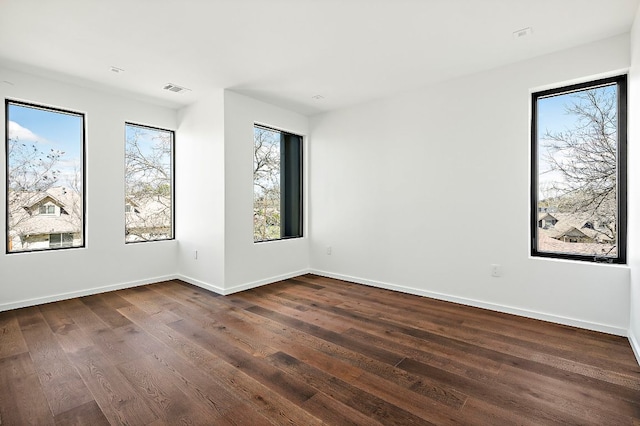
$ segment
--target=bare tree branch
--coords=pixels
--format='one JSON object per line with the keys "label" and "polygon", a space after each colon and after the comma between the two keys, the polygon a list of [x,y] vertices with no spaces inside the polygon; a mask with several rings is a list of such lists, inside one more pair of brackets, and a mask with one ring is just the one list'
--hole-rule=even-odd
{"label": "bare tree branch", "polygon": [[575,125],[563,131],[545,131],[541,142],[547,153],[543,158],[550,168],[546,173],[556,173],[561,177],[547,186],[544,190],[554,195],[544,201],[555,204],[559,211],[585,215],[603,225],[595,230],[607,236],[611,241],[616,241],[617,153],[617,100],[615,91],[604,88],[595,88],[572,94],[570,103],[565,106],[565,113],[575,119]]}

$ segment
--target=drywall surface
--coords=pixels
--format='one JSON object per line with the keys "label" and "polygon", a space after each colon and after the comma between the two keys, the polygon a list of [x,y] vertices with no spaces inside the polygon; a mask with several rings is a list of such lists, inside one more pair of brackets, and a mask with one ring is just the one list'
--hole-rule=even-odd
{"label": "drywall surface", "polygon": [[[306,227],[302,238],[256,243],[253,240],[253,128],[256,123],[303,136],[305,143],[302,154],[308,159],[308,117],[229,91],[225,91],[224,103],[225,121],[224,127],[225,139],[225,291],[231,292],[253,287],[304,273],[308,270],[309,263],[308,250],[309,239]],[[305,211],[308,204],[305,200]],[[305,215],[304,223],[308,222]]]}
{"label": "drywall surface", "polygon": [[[86,163],[86,217],[85,248],[40,252],[4,254],[4,243],[0,257],[0,310],[153,282],[174,277],[177,271],[176,250],[177,244],[174,240],[125,245],[124,190],[124,173],[125,121],[174,130],[176,126],[176,111],[109,94],[5,69],[0,70],[0,97],[85,113]],[[0,193],[0,223],[6,224],[6,195],[4,189]],[[6,176],[6,150],[2,149],[0,155],[0,175]],[[6,116],[2,102],[2,117]],[[3,136],[6,124],[3,119]]]}
{"label": "drywall surface", "polygon": [[640,10],[639,8],[631,34],[631,66],[629,77],[629,154],[628,162],[629,166],[629,185],[628,189],[629,199],[629,264],[631,269],[630,298],[630,317],[629,338],[638,360],[640,363],[640,168],[636,165],[640,164],[640,122],[638,118],[640,114]]}
{"label": "drywall surface", "polygon": [[[629,267],[531,258],[529,229],[530,95],[533,91],[617,73],[629,68],[629,34],[454,80],[387,99],[313,117],[309,128],[314,140],[310,147],[311,238],[310,253],[311,269],[317,273],[360,282],[618,334],[626,335],[629,322]],[[492,278],[490,264],[501,264],[502,276]]]}
{"label": "drywall surface", "polygon": [[180,110],[176,152],[176,234],[178,242],[178,263],[181,277],[191,283],[220,293],[224,292],[224,249],[225,222],[224,185],[225,174],[224,153],[224,90],[215,90],[195,104]]}

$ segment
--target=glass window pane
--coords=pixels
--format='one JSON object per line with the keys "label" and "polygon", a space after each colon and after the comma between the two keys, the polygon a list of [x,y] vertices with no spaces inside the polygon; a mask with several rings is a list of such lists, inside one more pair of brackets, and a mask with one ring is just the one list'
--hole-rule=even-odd
{"label": "glass window pane", "polygon": [[173,155],[174,133],[170,131],[127,123],[125,127],[125,237],[126,243],[150,241],[174,239],[173,222]]}
{"label": "glass window pane", "polygon": [[281,157],[280,148],[280,132],[256,126],[254,132],[254,241],[263,241],[281,238],[280,209],[281,200],[280,181],[280,161]]}
{"label": "glass window pane", "polygon": [[[84,115],[76,113],[12,101],[6,101],[7,128],[7,222],[7,253],[50,249],[49,234],[71,233],[77,235],[69,247],[84,247],[84,204],[83,199],[84,167]],[[54,245],[59,245],[54,239]]]}
{"label": "glass window pane", "polygon": [[49,245],[51,248],[60,247],[61,245],[61,234],[50,234],[49,239]]}
{"label": "glass window pane", "polygon": [[619,166],[620,162],[619,150],[620,144],[618,106],[619,100],[619,83],[610,81],[606,84],[596,84],[575,90],[553,93],[538,97],[535,102],[536,120],[536,169],[537,192],[536,196],[537,222],[535,228],[535,252],[573,256],[596,260],[617,259],[619,254],[620,234]]}

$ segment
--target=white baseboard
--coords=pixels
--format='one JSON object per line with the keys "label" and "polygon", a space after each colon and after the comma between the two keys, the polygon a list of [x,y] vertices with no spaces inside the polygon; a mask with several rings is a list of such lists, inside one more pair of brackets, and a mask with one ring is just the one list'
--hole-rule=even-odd
{"label": "white baseboard", "polygon": [[308,269],[298,271],[280,275],[271,277],[248,283],[242,284],[225,289],[223,294],[228,295],[239,292],[259,287],[265,285],[292,278],[306,274],[310,272]]}
{"label": "white baseboard", "polygon": [[207,283],[184,275],[179,275],[176,277],[190,284],[194,285],[221,295],[228,295],[239,292],[255,288],[269,284],[310,273],[308,269],[298,271],[271,277],[257,281],[238,285],[229,288],[225,288]]}
{"label": "white baseboard", "polygon": [[160,276],[142,280],[133,281],[94,288],[62,293],[41,297],[12,302],[4,304],[0,304],[0,312],[3,311],[48,303],[107,292],[117,290],[151,284],[174,279],[179,279],[180,277],[176,275],[169,275],[165,276]]}
{"label": "white baseboard", "polygon": [[203,281],[192,278],[188,276],[178,274],[177,278],[190,284],[218,294],[224,295],[225,291],[223,287],[219,287],[219,286],[207,283]]}
{"label": "white baseboard", "polygon": [[350,276],[312,269],[309,273],[375,287],[407,293],[461,304],[524,317],[596,331],[621,336],[627,337],[629,331],[625,328],[622,328],[555,315],[497,304],[440,293],[422,290],[404,286]]}
{"label": "white baseboard", "polygon": [[134,281],[87,289],[51,295],[2,304],[0,304],[0,312],[25,307],[32,306],[69,299],[134,287],[151,284],[174,279],[178,279],[221,295],[229,295],[238,292],[258,287],[302,275],[306,274],[310,271],[302,270],[235,286],[227,289],[184,275],[179,274],[163,276],[159,276],[147,279]]}
{"label": "white baseboard", "polygon": [[639,365],[640,363],[640,342],[636,339],[635,335],[630,332],[632,331],[629,331],[628,336],[627,336],[630,343],[632,349],[638,362]]}

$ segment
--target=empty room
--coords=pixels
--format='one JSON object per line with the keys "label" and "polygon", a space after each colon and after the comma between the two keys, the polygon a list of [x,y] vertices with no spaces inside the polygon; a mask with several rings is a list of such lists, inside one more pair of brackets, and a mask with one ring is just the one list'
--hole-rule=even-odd
{"label": "empty room", "polygon": [[322,425],[640,425],[640,0],[208,0],[1,0],[0,5],[0,89],[4,128],[0,162],[0,219],[5,233],[0,259],[0,424],[5,425]]}

